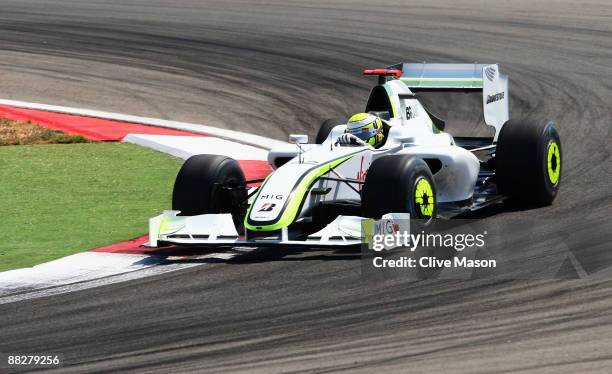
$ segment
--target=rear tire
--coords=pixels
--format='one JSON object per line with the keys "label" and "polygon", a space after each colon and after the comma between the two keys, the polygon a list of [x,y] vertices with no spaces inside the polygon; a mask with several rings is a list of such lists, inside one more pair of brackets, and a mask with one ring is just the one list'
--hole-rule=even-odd
{"label": "rear tire", "polygon": [[[180,215],[187,216],[222,213],[231,213],[238,232],[242,230],[244,217],[246,213],[247,190],[244,184],[245,177],[237,161],[225,156],[215,155],[196,155],[191,157],[183,164],[176,178],[173,191],[172,204],[172,209],[181,211]],[[228,186],[233,187],[228,190]]]}
{"label": "rear tire", "polygon": [[499,193],[508,196],[511,202],[521,205],[538,206],[550,205],[556,197],[560,186],[562,161],[561,142],[553,121],[545,119],[528,119],[524,120],[509,120],[502,128],[498,138],[496,153],[496,176]]}
{"label": "rear tire", "polygon": [[391,155],[382,157],[374,161],[368,171],[362,191],[362,208],[364,216],[372,218],[378,218],[387,213],[410,213],[411,219],[420,219],[429,220],[436,217],[437,212],[436,201],[436,188],[433,176],[428,166],[422,159],[407,155]]}
{"label": "rear tire", "polygon": [[343,117],[339,117],[325,120],[321,125],[317,134],[315,142],[317,144],[322,144],[328,137],[333,128],[339,125],[347,124],[349,118]]}

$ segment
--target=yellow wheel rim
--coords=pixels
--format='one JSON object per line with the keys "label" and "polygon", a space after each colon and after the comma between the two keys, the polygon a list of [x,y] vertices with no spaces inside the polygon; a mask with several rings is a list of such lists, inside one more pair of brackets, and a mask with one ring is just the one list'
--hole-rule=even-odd
{"label": "yellow wheel rim", "polygon": [[555,141],[553,141],[548,145],[547,160],[547,165],[548,175],[550,182],[554,185],[558,183],[560,175],[561,167],[561,162],[560,151],[559,147]]}
{"label": "yellow wheel rim", "polygon": [[428,180],[424,178],[420,178],[417,182],[415,190],[415,203],[419,212],[421,216],[426,217],[432,217],[434,209],[435,200],[432,186]]}

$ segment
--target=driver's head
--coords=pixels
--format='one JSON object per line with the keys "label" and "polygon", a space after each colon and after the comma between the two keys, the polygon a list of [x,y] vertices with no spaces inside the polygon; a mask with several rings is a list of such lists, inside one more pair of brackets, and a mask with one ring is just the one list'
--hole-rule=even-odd
{"label": "driver's head", "polygon": [[366,113],[359,113],[352,116],[349,120],[347,124],[346,132],[354,135],[369,144],[375,147],[379,146],[382,142],[384,138],[382,122],[380,118],[374,115]]}

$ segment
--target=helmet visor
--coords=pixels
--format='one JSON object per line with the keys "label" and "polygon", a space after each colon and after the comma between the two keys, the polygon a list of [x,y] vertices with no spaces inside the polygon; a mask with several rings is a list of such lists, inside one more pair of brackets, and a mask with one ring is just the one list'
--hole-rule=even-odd
{"label": "helmet visor", "polygon": [[364,141],[366,141],[371,138],[377,134],[377,131],[372,124],[359,128],[350,131],[351,133],[352,134]]}

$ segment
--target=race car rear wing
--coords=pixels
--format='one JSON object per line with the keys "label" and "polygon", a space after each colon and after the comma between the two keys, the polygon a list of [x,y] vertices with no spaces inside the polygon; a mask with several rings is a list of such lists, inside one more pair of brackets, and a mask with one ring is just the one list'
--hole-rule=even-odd
{"label": "race car rear wing", "polygon": [[478,91],[483,89],[483,69],[488,65],[478,64],[440,64],[436,63],[432,64],[422,63],[404,63],[393,66],[402,72],[399,79],[410,88],[412,92],[427,91]]}
{"label": "race car rear wing", "polygon": [[431,64],[423,63],[401,63],[384,70],[393,71],[395,76],[400,80],[414,93],[423,92],[482,92],[483,98],[483,110],[485,123],[497,129],[493,140],[496,140],[502,127],[509,118],[508,76],[501,73],[497,64],[488,65],[484,64],[451,64],[435,63]]}

